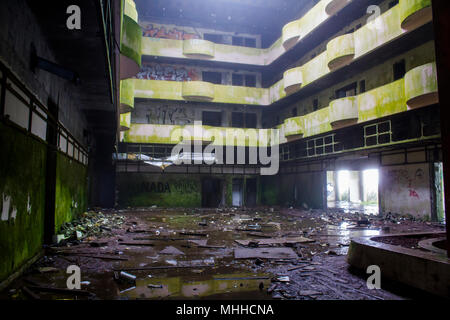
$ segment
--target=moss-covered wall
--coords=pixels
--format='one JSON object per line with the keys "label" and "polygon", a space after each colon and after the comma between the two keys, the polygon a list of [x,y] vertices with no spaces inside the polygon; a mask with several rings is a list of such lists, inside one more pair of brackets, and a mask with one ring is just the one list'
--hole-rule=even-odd
{"label": "moss-covered wall", "polygon": [[87,210],[87,167],[77,162],[70,159],[66,156],[58,152],[57,159],[56,177],[55,216],[55,232],[57,232],[63,223],[70,221],[78,215]]}
{"label": "moss-covered wall", "polygon": [[135,173],[117,174],[118,202],[120,207],[145,207],[155,205],[159,207],[201,207],[201,177],[196,175],[190,175],[188,179],[181,175],[163,175]]}
{"label": "moss-covered wall", "polygon": [[25,262],[39,252],[43,243],[44,217],[45,205],[46,145],[12,128],[0,123],[0,144],[1,148],[0,157],[0,206],[1,210],[0,231],[0,281],[5,279]]}

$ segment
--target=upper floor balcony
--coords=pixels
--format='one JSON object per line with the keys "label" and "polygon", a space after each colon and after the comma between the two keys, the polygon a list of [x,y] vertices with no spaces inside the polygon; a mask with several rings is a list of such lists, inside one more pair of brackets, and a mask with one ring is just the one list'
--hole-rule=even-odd
{"label": "upper floor balcony", "polygon": [[[317,81],[342,69],[370,56],[376,57],[378,50],[382,50],[384,46],[406,35],[410,32],[402,28],[401,12],[402,8],[401,3],[352,33],[342,35],[330,40],[326,50],[301,66],[289,69],[284,72],[283,78],[268,88],[258,88],[224,85],[212,85],[206,82],[200,82],[193,84],[185,85],[177,82],[133,79],[134,85],[134,97],[139,98],[147,98],[151,99],[209,101],[209,102],[267,106],[279,101],[292,94],[300,91]],[[189,52],[193,54],[213,55],[217,57],[217,50],[212,51],[210,42],[202,42],[196,49],[190,47]],[[161,42],[168,39],[156,39]],[[255,50],[252,48],[244,48],[248,50]]]}

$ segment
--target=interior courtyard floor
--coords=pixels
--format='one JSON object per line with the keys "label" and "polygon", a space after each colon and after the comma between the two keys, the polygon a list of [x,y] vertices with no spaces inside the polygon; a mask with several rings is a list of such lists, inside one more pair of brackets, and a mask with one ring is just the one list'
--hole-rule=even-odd
{"label": "interior courtyard floor", "polygon": [[[435,231],[444,231],[442,224],[418,221],[391,215],[368,215],[350,210],[337,209],[319,210],[304,210],[292,208],[260,207],[252,208],[188,209],[130,208],[123,210],[92,210],[60,230],[67,237],[57,245],[46,247],[42,257],[0,293],[2,299],[226,299],[369,300],[396,300],[428,296],[423,292],[419,292],[382,279],[382,289],[369,290],[366,283],[368,275],[364,271],[351,269],[345,260],[351,238],[388,234]],[[71,265],[79,266],[81,273],[81,291],[67,291],[67,267]]]}

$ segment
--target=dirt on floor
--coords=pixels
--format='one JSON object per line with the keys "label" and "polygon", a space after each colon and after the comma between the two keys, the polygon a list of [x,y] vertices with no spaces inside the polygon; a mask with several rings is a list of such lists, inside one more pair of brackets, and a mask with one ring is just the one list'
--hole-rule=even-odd
{"label": "dirt on floor", "polygon": [[[333,299],[358,300],[363,299],[376,300],[409,298],[408,291],[399,293],[383,289],[369,290],[366,284],[366,275],[353,272],[345,261],[351,237],[370,237],[386,234],[437,231],[442,230],[443,226],[394,216],[378,216],[333,209],[326,211],[263,207],[248,209],[170,209],[148,208],[121,210],[99,210],[86,213],[77,220],[64,226],[60,232],[66,237],[57,245],[46,247],[44,256],[0,294],[1,299],[245,299],[267,299],[328,300]],[[81,290],[67,290],[68,282],[73,283],[72,274],[67,272],[69,266],[79,266],[81,275]]]}

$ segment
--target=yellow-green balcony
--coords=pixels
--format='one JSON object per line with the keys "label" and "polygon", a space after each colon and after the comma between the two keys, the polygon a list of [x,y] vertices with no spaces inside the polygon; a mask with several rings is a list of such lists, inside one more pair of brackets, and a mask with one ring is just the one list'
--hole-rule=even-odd
{"label": "yellow-green balcony", "polygon": [[302,68],[301,67],[297,67],[286,71],[283,76],[284,89],[286,93],[288,95],[300,90],[303,80]]}
{"label": "yellow-green balcony", "polygon": [[347,97],[335,100],[330,103],[329,110],[330,123],[333,129],[337,129],[345,127],[356,124],[358,121],[358,101],[356,96],[351,97]]}
{"label": "yellow-green balcony", "polygon": [[214,84],[208,82],[198,81],[186,81],[188,82],[183,82],[182,87],[182,96],[185,100],[194,101],[199,101],[203,102],[212,101],[214,98],[215,91]]}
{"label": "yellow-green balcony", "polygon": [[354,33],[346,34],[345,35],[339,36],[331,40],[327,45],[327,60],[329,69],[332,70],[342,67],[352,62],[355,56],[355,52]]}
{"label": "yellow-green balcony", "polygon": [[134,81],[130,79],[131,80],[121,80],[120,83],[120,113],[126,113],[131,112],[134,107]]}
{"label": "yellow-green balcony", "polygon": [[197,59],[213,58],[215,55],[215,45],[213,42],[201,39],[188,39],[183,41],[183,54],[186,56]]}
{"label": "yellow-green balcony", "polygon": [[353,0],[330,0],[328,4],[326,5],[325,10],[326,13],[331,16],[335,14],[342,9]]}
{"label": "yellow-green balcony", "polygon": [[123,8],[122,25],[120,47],[120,79],[125,79],[133,77],[139,72],[141,65],[141,53],[142,31],[137,20],[137,14],[133,0],[123,0]]}
{"label": "yellow-green balcony", "polygon": [[431,0],[400,0],[400,11],[401,25],[402,29],[410,31],[419,27],[423,25],[432,20]]}
{"label": "yellow-green balcony", "polygon": [[288,50],[294,46],[299,40],[301,36],[300,21],[301,20],[295,20],[285,25],[282,30],[282,42],[285,49]]}
{"label": "yellow-green balcony", "polygon": [[304,117],[299,116],[301,117],[295,117],[286,119],[283,124],[284,135],[286,138],[288,142],[300,139],[303,137],[304,133]]}
{"label": "yellow-green balcony", "polygon": [[433,62],[415,68],[406,73],[405,78],[405,93],[406,103],[409,109],[413,109],[438,103],[439,102],[437,81],[436,64]]}
{"label": "yellow-green balcony", "polygon": [[197,125],[173,125],[151,124],[137,124],[133,123],[128,131],[124,132],[124,142],[133,143],[178,144],[182,142],[202,141],[204,143],[211,144],[217,146],[248,146],[252,147],[263,146],[267,146],[271,138],[272,129],[250,129],[232,128],[216,127]]}
{"label": "yellow-green balcony", "polygon": [[126,131],[130,129],[131,123],[131,112],[127,113],[120,114],[120,131]]}

